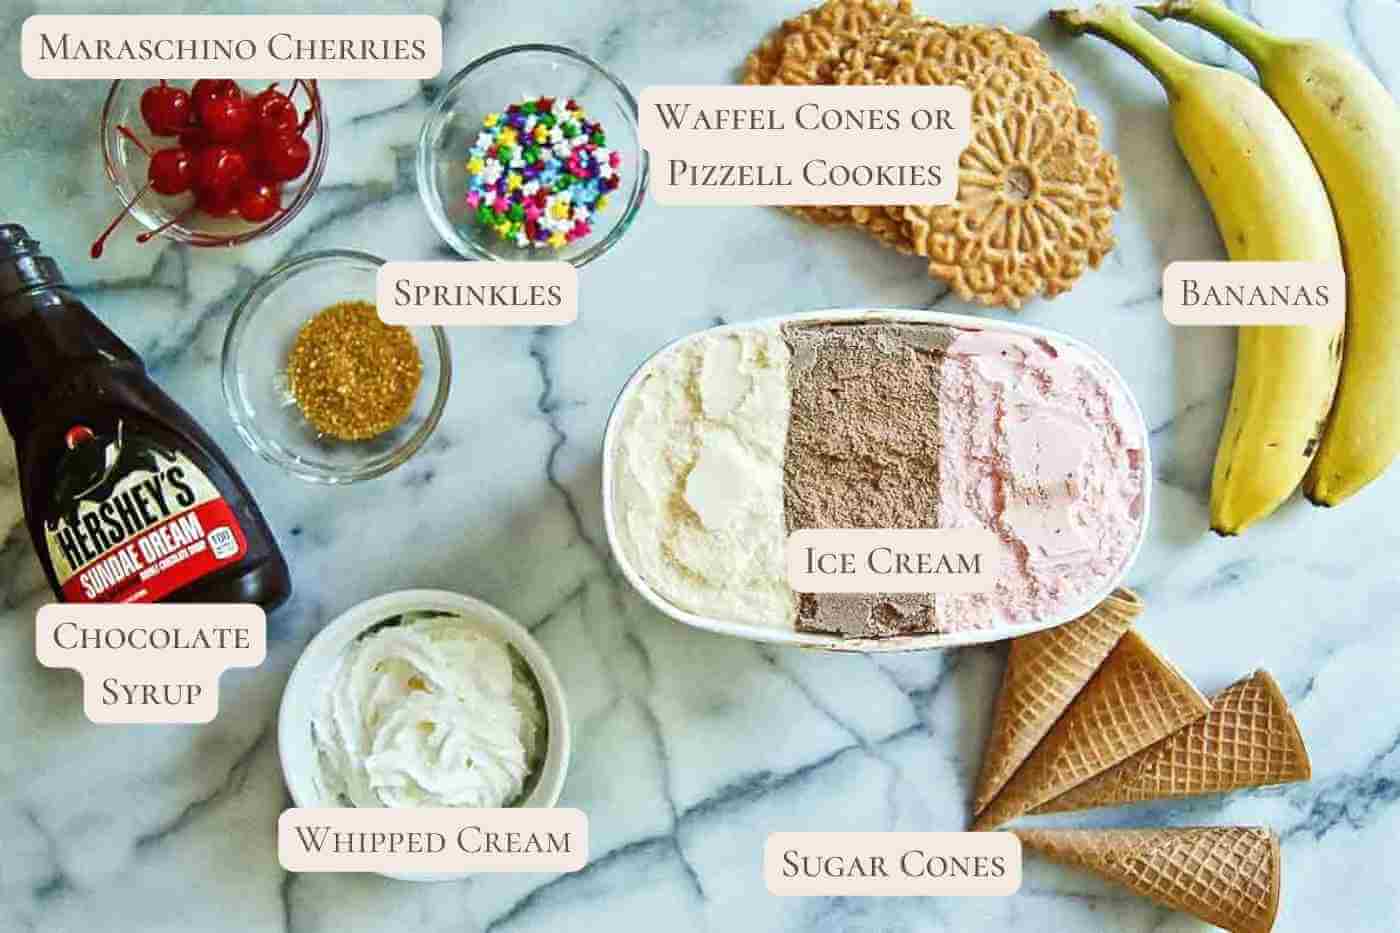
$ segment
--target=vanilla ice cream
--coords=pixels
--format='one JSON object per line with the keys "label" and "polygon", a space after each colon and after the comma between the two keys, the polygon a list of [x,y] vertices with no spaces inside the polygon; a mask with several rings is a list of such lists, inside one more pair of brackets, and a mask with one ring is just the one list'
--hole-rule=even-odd
{"label": "vanilla ice cream", "polygon": [[784,579],[783,452],[788,420],[788,347],[776,329],[752,328],[691,338],[653,360],[622,415],[621,435],[625,440],[617,451],[615,517],[628,560],[656,592],[676,606],[700,615],[778,626],[791,626],[796,598]]}
{"label": "vanilla ice cream", "polygon": [[540,699],[523,661],[514,657],[508,645],[460,615],[427,612],[406,614],[396,623],[373,629],[347,647],[312,726],[327,804],[363,807],[501,807],[515,804],[544,755],[546,726]]}

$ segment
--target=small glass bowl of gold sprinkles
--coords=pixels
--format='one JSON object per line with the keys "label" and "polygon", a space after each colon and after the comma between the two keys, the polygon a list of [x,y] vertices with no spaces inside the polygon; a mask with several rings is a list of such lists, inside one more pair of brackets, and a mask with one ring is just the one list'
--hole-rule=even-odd
{"label": "small glass bowl of gold sprinkles", "polygon": [[382,323],[375,309],[376,272],[383,260],[368,254],[341,249],[306,254],[279,265],[256,283],[234,312],[221,355],[224,397],[240,437],[261,457],[312,483],[343,484],[380,476],[407,461],[423,444],[439,422],[448,394],[451,371],[446,335],[439,327],[404,327]]}

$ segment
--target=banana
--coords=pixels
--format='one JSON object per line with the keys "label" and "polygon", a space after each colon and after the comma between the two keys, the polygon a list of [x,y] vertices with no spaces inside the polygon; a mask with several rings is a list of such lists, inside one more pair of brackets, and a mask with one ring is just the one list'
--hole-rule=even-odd
{"label": "banana", "polygon": [[[1092,32],[1125,49],[1153,72],[1167,91],[1176,139],[1208,200],[1230,257],[1235,260],[1286,260],[1342,262],[1337,229],[1322,182],[1296,132],[1268,96],[1252,82],[1232,72],[1198,63],[1180,55],[1118,8],[1099,6],[1086,10],[1056,10],[1050,16],[1075,33]],[[1237,357],[1229,407],[1213,471],[1210,508],[1211,527],[1220,534],[1234,535],[1273,512],[1295,490],[1312,460],[1337,385],[1343,329],[1339,326],[1239,327]]]}
{"label": "banana", "polygon": [[1348,318],[1340,382],[1336,400],[1316,458],[1304,481],[1304,491],[1316,505],[1336,505],[1379,476],[1400,452],[1400,253],[1400,108],[1368,68],[1345,51],[1314,40],[1291,40],[1274,36],[1213,0],[1171,0],[1143,8],[1155,16],[1187,20],[1217,35],[1244,54],[1256,66],[1262,85],[1292,122],[1310,152],[1329,193],[1340,232],[1348,280]]}

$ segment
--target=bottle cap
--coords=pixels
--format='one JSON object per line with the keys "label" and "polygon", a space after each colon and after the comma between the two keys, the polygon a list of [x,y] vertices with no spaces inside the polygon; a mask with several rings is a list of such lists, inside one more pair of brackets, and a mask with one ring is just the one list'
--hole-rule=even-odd
{"label": "bottle cap", "polygon": [[0,302],[15,294],[33,289],[63,284],[64,279],[56,263],[50,258],[39,253],[40,243],[30,236],[22,225],[10,223],[0,223]]}

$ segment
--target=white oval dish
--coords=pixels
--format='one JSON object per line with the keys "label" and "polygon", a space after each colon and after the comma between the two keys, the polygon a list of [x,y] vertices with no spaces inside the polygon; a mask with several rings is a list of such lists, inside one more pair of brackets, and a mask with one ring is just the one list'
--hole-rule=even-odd
{"label": "white oval dish", "polygon": [[[534,675],[543,698],[548,733],[545,756],[535,779],[535,786],[520,806],[539,808],[555,807],[561,795],[571,753],[570,727],[562,685],[545,651],[527,629],[498,609],[478,599],[451,591],[421,589],[396,591],[357,604],[329,623],[311,640],[292,669],[279,709],[278,746],[285,783],[296,807],[335,807],[338,803],[326,799],[319,786],[320,764],[312,733],[312,720],[344,650],[370,627],[407,612],[427,610],[457,613],[466,621],[500,638],[519,652]],[[402,874],[385,872],[387,877],[411,881],[449,881],[468,877],[470,873]]]}
{"label": "white oval dish", "polygon": [[[699,629],[764,642],[857,653],[914,651],[963,646],[1004,640],[1051,628],[1070,621],[1094,608],[1122,582],[1141,549],[1149,523],[1152,470],[1146,423],[1135,397],[1115,367],[1092,347],[1070,336],[1043,328],[970,316],[917,309],[876,309],[838,308],[770,317],[714,327],[673,340],[653,353],[633,373],[614,402],[605,431],[602,456],[602,489],[604,522],[611,551],[625,578],[653,607],[676,620]],[[933,633],[875,638],[853,638],[807,632],[698,615],[674,605],[654,590],[633,567],[620,541],[614,511],[615,459],[614,452],[625,408],[653,363],[670,349],[698,337],[795,322],[841,322],[853,320],[937,324],[1038,337],[1079,350],[1102,365],[1115,378],[1140,427],[1144,438],[1142,508],[1138,537],[1118,573],[1087,598],[1059,616],[1022,625],[944,633]]]}

